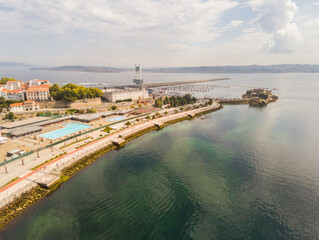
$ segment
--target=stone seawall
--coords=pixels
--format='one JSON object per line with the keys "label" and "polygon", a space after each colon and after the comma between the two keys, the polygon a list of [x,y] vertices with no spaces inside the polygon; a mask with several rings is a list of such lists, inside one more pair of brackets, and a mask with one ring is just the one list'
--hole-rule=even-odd
{"label": "stone seawall", "polygon": [[53,101],[43,102],[39,102],[40,108],[41,109],[63,108],[78,108],[93,107],[102,103],[101,100],[101,98],[96,98],[92,99],[87,99],[72,101]]}

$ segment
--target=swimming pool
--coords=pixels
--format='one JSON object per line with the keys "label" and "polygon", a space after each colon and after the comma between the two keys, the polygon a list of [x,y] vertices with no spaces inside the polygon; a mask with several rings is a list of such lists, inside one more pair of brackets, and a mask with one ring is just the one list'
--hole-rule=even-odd
{"label": "swimming pool", "polygon": [[126,117],[120,116],[117,117],[105,120],[108,121],[118,121],[126,119]]}
{"label": "swimming pool", "polygon": [[69,123],[62,126],[64,127],[64,128],[50,132],[40,135],[38,136],[52,140],[68,135],[91,127],[91,125],[82,124],[78,123]]}

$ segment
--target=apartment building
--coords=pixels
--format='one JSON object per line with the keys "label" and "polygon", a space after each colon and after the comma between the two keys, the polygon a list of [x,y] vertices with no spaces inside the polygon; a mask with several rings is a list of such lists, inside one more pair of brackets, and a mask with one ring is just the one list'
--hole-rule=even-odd
{"label": "apartment building", "polygon": [[34,86],[32,86],[25,90],[25,94],[26,100],[44,101],[48,101],[50,98],[49,90],[50,86],[51,85],[45,84],[44,85]]}
{"label": "apartment building", "polygon": [[115,102],[118,100],[133,99],[131,100],[144,99],[150,98],[147,90],[143,89],[142,90],[136,89],[131,89],[127,90],[118,90],[106,93],[107,97],[107,100],[110,102]]}

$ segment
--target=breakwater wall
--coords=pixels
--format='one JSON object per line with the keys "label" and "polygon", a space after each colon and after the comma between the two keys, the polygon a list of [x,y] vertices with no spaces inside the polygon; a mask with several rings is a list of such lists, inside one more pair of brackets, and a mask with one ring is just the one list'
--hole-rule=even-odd
{"label": "breakwater wall", "polygon": [[[223,107],[215,102],[210,106],[196,109],[185,112],[178,113],[146,121],[107,136],[83,146],[67,154],[57,158],[41,166],[32,172],[27,174],[0,190],[0,229],[10,222],[13,218],[21,213],[28,207],[32,205],[55,190],[59,185],[109,151],[125,145],[125,143],[146,133],[180,121],[193,118],[199,115],[219,110]],[[53,186],[47,189],[39,186],[41,180],[41,186],[51,184],[44,181],[52,179],[52,175],[58,177],[61,181],[56,182]],[[122,143],[116,146],[116,142]],[[9,195],[8,189],[11,190]]]}
{"label": "breakwater wall", "polygon": [[219,81],[224,80],[228,80],[232,79],[227,77],[225,78],[216,78],[214,79],[198,80],[183,81],[171,82],[154,83],[146,84],[142,85],[146,88],[159,87],[166,86],[181,85],[188,84],[201,83],[206,82]]}
{"label": "breakwater wall", "polygon": [[220,103],[221,104],[247,104],[249,103],[249,99],[226,99],[222,100],[217,100],[216,102]]}

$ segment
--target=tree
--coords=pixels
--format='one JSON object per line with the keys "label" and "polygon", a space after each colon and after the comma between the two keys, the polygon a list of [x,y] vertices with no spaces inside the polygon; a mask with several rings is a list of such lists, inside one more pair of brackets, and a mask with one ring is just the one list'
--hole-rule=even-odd
{"label": "tree", "polygon": [[175,109],[174,112],[177,113],[178,113],[178,110]]}
{"label": "tree", "polygon": [[54,98],[55,100],[74,101],[78,99],[92,98],[96,98],[102,96],[103,92],[100,89],[96,88],[87,88],[73,84],[70,83],[65,85],[61,88],[58,84],[54,84],[49,90],[50,92],[50,96]]}
{"label": "tree", "polygon": [[165,111],[164,114],[167,115],[168,113],[169,112]]}
{"label": "tree", "polygon": [[56,100],[60,100],[60,96],[59,94],[61,90],[60,86],[58,84],[54,84],[52,85],[54,86],[50,87],[49,92],[51,97],[52,97]]}
{"label": "tree", "polygon": [[152,118],[148,115],[145,119],[150,120]]}
{"label": "tree", "polygon": [[129,121],[124,124],[128,127],[131,125],[131,122]]}
{"label": "tree", "polygon": [[17,80],[12,78],[2,77],[0,81],[0,84],[5,84],[9,81],[17,81]]}
{"label": "tree", "polygon": [[116,110],[117,108],[117,106],[115,105],[111,107],[112,110]]}
{"label": "tree", "polygon": [[142,104],[140,102],[138,105],[139,108],[142,108]]}
{"label": "tree", "polygon": [[7,119],[13,120],[15,117],[15,116],[13,112],[9,112],[7,116]]}
{"label": "tree", "polygon": [[112,130],[114,129],[109,126],[106,126],[103,131],[108,133]]}
{"label": "tree", "polygon": [[163,106],[163,103],[161,99],[159,99],[155,101],[155,107],[160,108]]}
{"label": "tree", "polygon": [[167,96],[166,95],[164,102],[165,105],[169,104],[169,100]]}

